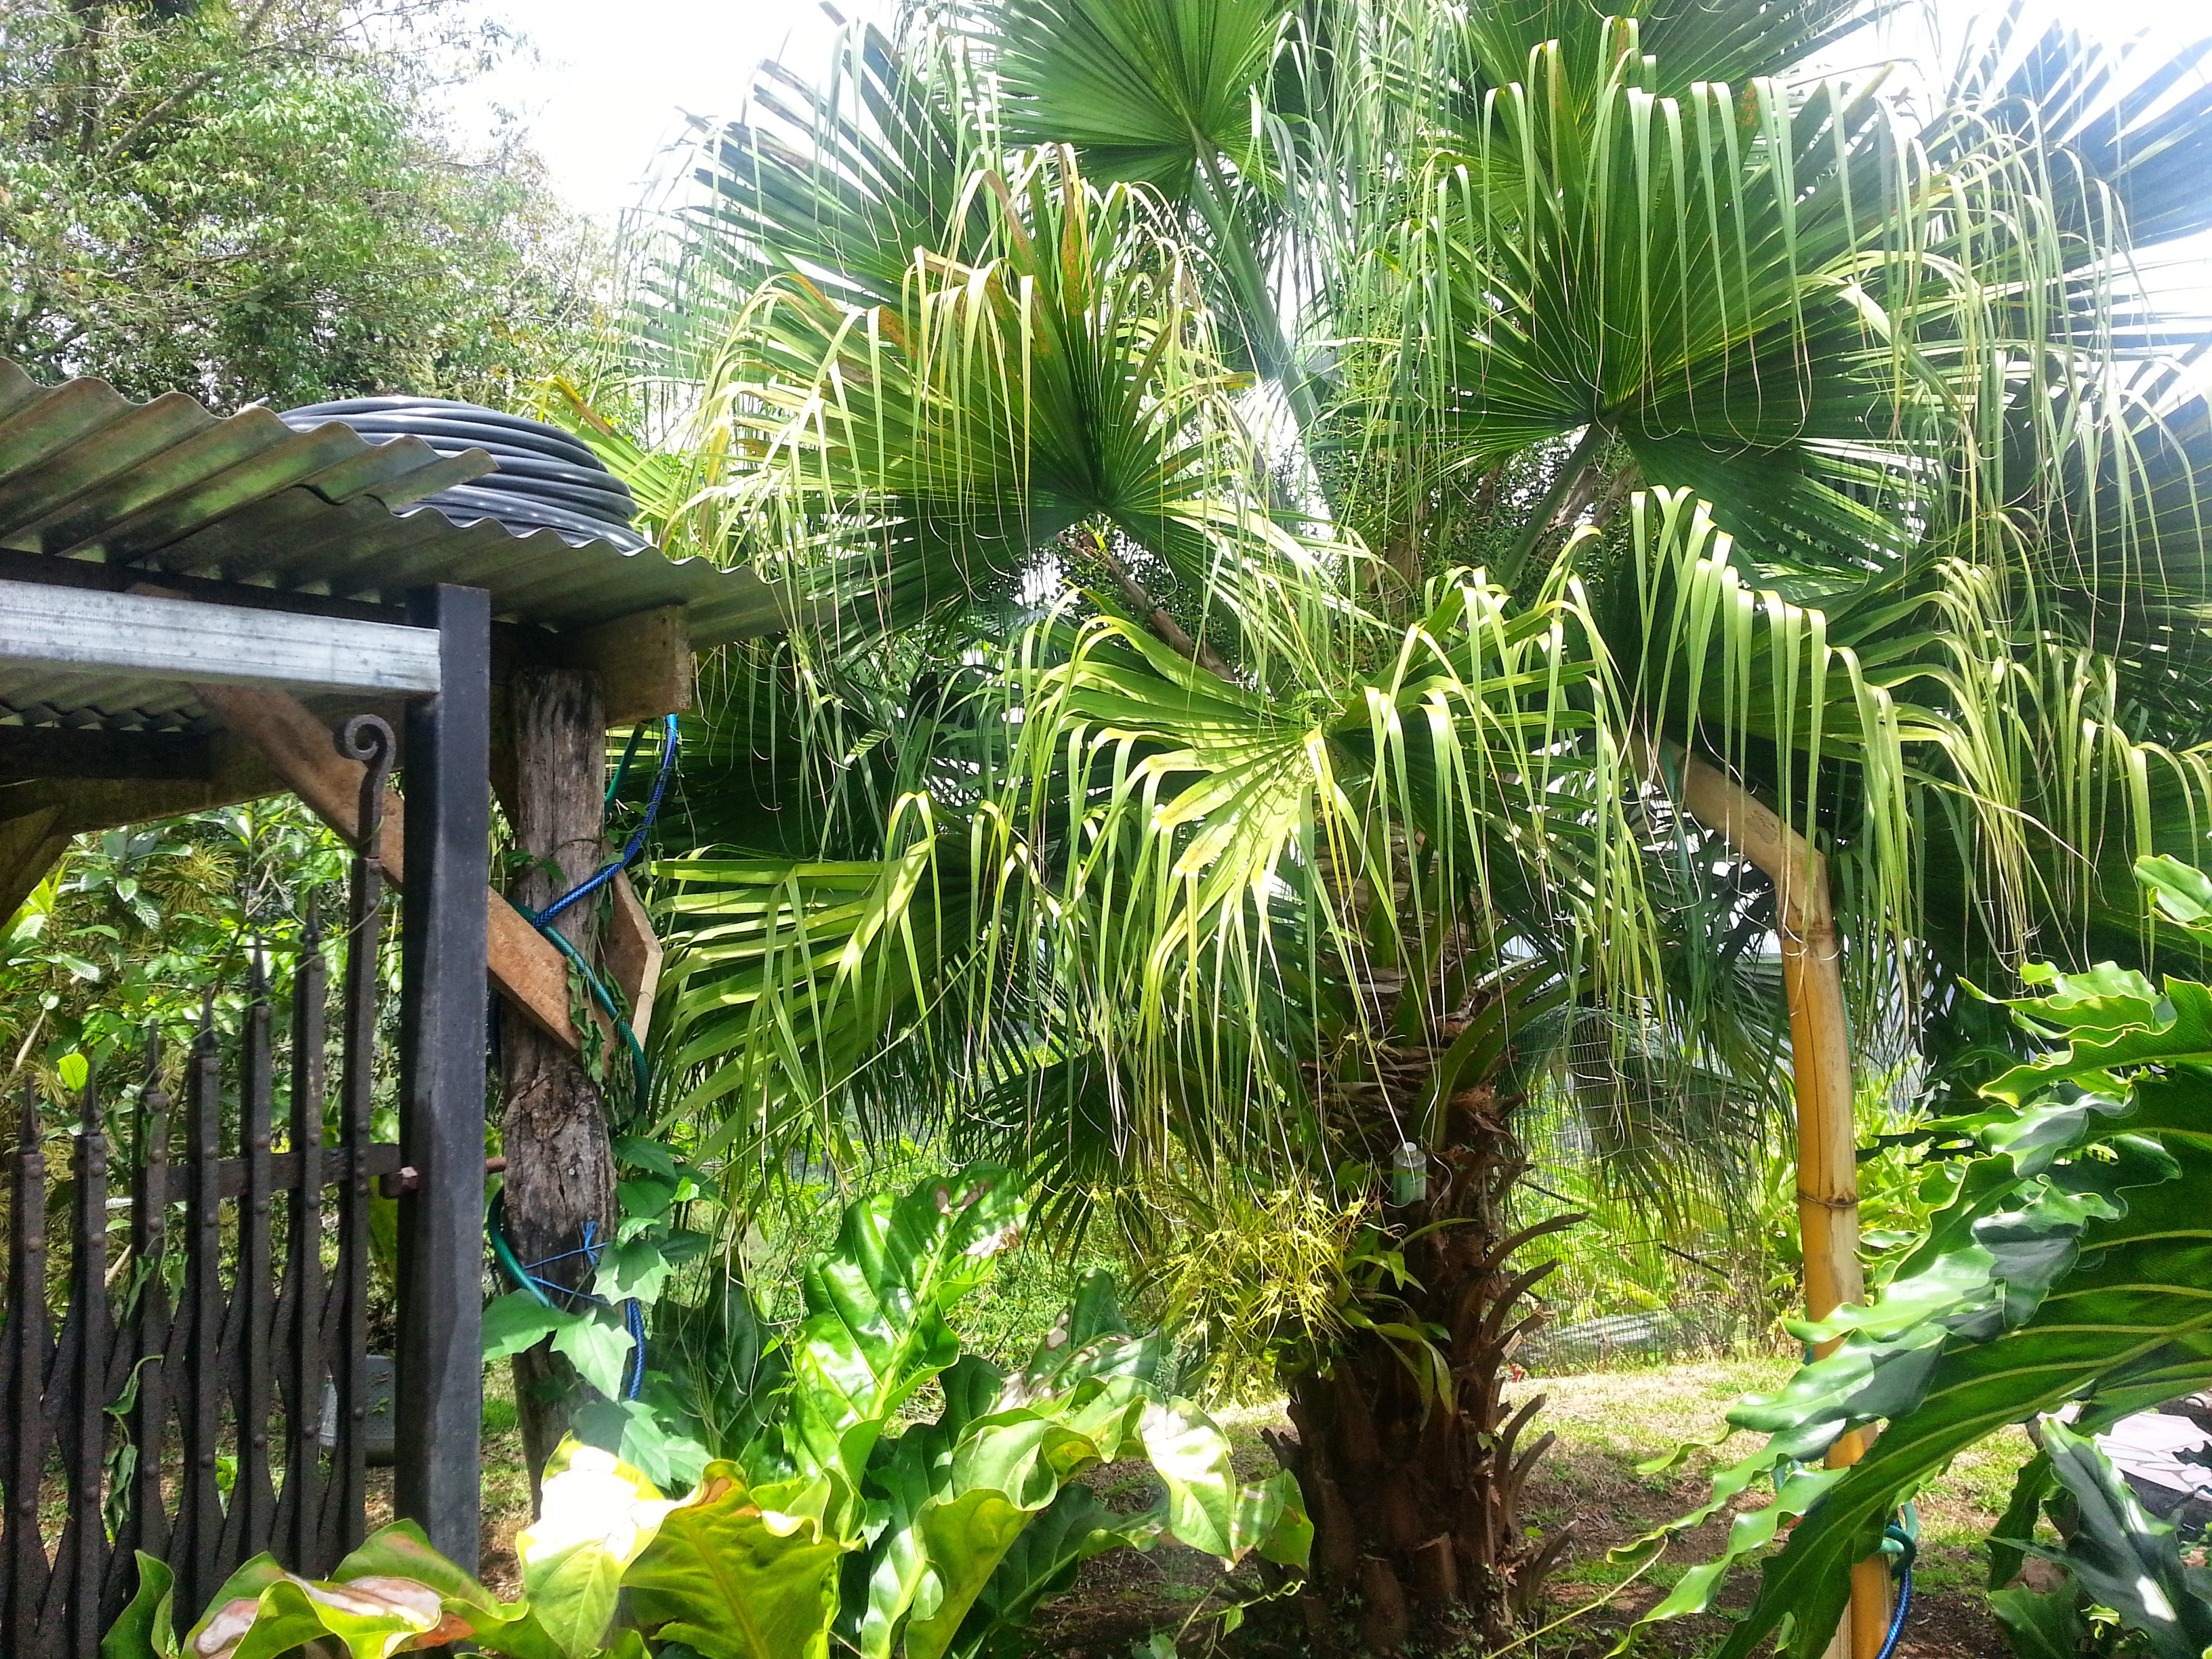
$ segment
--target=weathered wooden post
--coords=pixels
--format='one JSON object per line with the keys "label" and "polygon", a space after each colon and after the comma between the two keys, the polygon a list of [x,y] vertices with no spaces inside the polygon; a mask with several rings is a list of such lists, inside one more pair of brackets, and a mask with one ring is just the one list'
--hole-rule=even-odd
{"label": "weathered wooden post", "polygon": [[480,1505],[481,1343],[486,1010],[486,884],[489,874],[489,605],[484,591],[443,585],[410,594],[410,623],[439,631],[440,690],[411,703],[407,717],[401,1073],[401,1158],[416,1173],[414,1188],[400,1197],[400,1329],[394,1414],[407,1427],[399,1438],[395,1498],[397,1512],[421,1522],[434,1548],[472,1571],[478,1559]]}
{"label": "weathered wooden post", "polygon": [[[614,1171],[602,1092],[573,1046],[560,1042],[513,1006],[501,1012],[502,1142],[507,1159],[502,1206],[505,1229],[520,1261],[551,1283],[589,1288],[592,1268],[586,1237],[609,1241],[614,1218]],[[514,760],[510,821],[519,853],[527,856],[508,883],[508,897],[534,914],[593,874],[605,860],[602,830],[606,720],[599,674],[585,669],[522,665],[511,676],[509,722]],[[574,1381],[567,1365],[550,1352],[550,1340],[516,1356],[514,1370],[526,1459],[533,1483],[568,1427]],[[588,961],[595,959],[598,906],[589,897],[562,910],[550,924]],[[611,1033],[605,1039],[613,1064],[624,1062]]]}

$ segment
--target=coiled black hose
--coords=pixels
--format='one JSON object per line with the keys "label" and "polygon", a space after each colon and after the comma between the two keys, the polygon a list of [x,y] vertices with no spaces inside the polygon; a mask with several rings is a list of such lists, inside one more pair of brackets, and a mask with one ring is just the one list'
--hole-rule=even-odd
{"label": "coiled black hose", "polygon": [[550,528],[570,541],[605,540],[633,553],[650,544],[630,526],[636,504],[628,488],[575,436],[545,422],[452,400],[398,397],[341,399],[283,411],[278,418],[303,432],[331,422],[344,424],[371,442],[415,436],[444,456],[478,447],[493,456],[497,471],[435,494],[420,502],[463,523],[489,518],[520,533]]}

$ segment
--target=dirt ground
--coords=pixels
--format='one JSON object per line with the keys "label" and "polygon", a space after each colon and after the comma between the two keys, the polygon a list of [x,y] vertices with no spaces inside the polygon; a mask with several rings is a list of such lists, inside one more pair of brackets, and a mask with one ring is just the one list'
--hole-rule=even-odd
{"label": "dirt ground", "polygon": [[[1606,1553],[1704,1501],[1706,1474],[1753,1448],[1754,1437],[1738,1435],[1665,1478],[1641,1477],[1634,1466],[1691,1441],[1708,1441],[1721,1430],[1726,1408],[1744,1393],[1778,1387],[1791,1369],[1784,1361],[1759,1358],[1530,1381],[1524,1390],[1547,1395],[1542,1423],[1559,1440],[1531,1480],[1523,1515],[1532,1527],[1575,1527],[1577,1541],[1549,1587],[1550,1618],[1565,1622],[1518,1650],[1530,1659],[1600,1659],[1638,1616],[1659,1601],[1684,1570],[1717,1553],[1726,1527],[1724,1516],[1691,1534],[1641,1578],[1626,1584]],[[1166,1546],[1146,1555],[1120,1551],[1088,1563],[1076,1589],[1042,1611],[1030,1652],[1059,1659],[1124,1659],[1153,1632],[1175,1632],[1186,1655],[1216,1650],[1259,1659],[1358,1652],[1351,1629],[1288,1603],[1252,1606],[1241,1629],[1223,1641],[1213,1613],[1229,1601],[1263,1591],[1249,1572],[1224,1583],[1210,1561],[1194,1552]],[[2025,1437],[2014,1431],[1960,1462],[1919,1504],[1923,1542],[1914,1601],[1898,1659],[2000,1659],[2010,1651],[1984,1603],[1986,1534],[2005,1504],[2012,1474],[2029,1452]],[[1637,1651],[1660,1659],[1685,1659],[1710,1651],[1728,1626],[1710,1616],[1656,1626],[1639,1638]],[[1274,1468],[1260,1431],[1285,1425],[1278,1408],[1222,1413],[1239,1446],[1239,1468],[1257,1475]],[[1092,1473],[1111,1504],[1150,1501],[1142,1465],[1121,1465]],[[1723,1604],[1742,1606],[1756,1571],[1744,1572]],[[1472,1656],[1445,1638],[1434,1650]]]}
{"label": "dirt ground", "polygon": [[[1634,1466],[1688,1441],[1708,1439],[1721,1430],[1726,1408],[1744,1393],[1778,1387],[1790,1372],[1786,1362],[1759,1358],[1541,1380],[1528,1386],[1547,1395],[1542,1422],[1559,1440],[1532,1480],[1524,1508],[1530,1524],[1576,1526],[1577,1540],[1569,1563],[1550,1585],[1550,1600],[1561,1615],[1613,1592],[1614,1598],[1538,1648],[1555,1659],[1596,1659],[1639,1614],[1657,1602],[1684,1570],[1719,1553],[1728,1517],[1718,1517],[1689,1535],[1641,1579],[1623,1588],[1605,1553],[1705,1500],[1709,1471],[1754,1449],[1757,1437],[1739,1434],[1668,1478],[1641,1477]],[[2008,1498],[2012,1475],[2032,1451],[2024,1432],[2011,1430],[1966,1456],[1917,1504],[1923,1535],[1912,1607],[1898,1650],[1899,1659],[1964,1659],[2006,1655],[2010,1650],[1985,1607],[1986,1536]],[[1698,1618],[1654,1627],[1639,1638],[1638,1652],[1673,1656],[1708,1652],[1728,1626],[1717,1618]],[[1755,1572],[1746,1571],[1723,1603],[1738,1607],[1748,1601]]]}
{"label": "dirt ground", "polygon": [[[1725,1516],[1690,1534],[1643,1577],[1627,1584],[1606,1553],[1703,1502],[1707,1473],[1753,1447],[1752,1437],[1737,1436],[1663,1479],[1638,1475],[1636,1464],[1719,1432],[1728,1405],[1745,1393],[1778,1387],[1790,1370],[1783,1360],[1756,1358],[1533,1380],[1524,1389],[1547,1396],[1541,1421],[1559,1439],[1532,1479],[1523,1504],[1526,1522],[1547,1528],[1573,1525],[1577,1540],[1548,1589],[1552,1618],[1566,1622],[1517,1650],[1529,1659],[1599,1659],[1639,1613],[1656,1603],[1684,1570],[1718,1552]],[[1028,1652],[1053,1659],[1130,1659],[1160,1636],[1184,1654],[1258,1659],[1358,1653],[1351,1631],[1290,1600],[1262,1601],[1266,1589],[1249,1567],[1225,1581],[1208,1557],[1169,1544],[1147,1553],[1117,1550],[1088,1562],[1074,1589],[1041,1609]],[[1919,1504],[1923,1541],[1913,1607],[1897,1659],[2002,1659],[2009,1650],[1984,1605],[1986,1533],[2004,1505],[2012,1474],[2028,1454],[2026,1437],[2015,1430],[1962,1459]],[[529,1506],[510,1399],[487,1401],[484,1577],[509,1595],[520,1589],[511,1544]],[[1219,1413],[1237,1444],[1240,1473],[1257,1477],[1276,1467],[1261,1431],[1286,1426],[1278,1407]],[[1660,1659],[1685,1659],[1710,1650],[1727,1626],[1714,1617],[1659,1626],[1640,1638],[1637,1651]],[[1094,1470],[1086,1476],[1110,1507],[1135,1510],[1154,1499],[1148,1468],[1136,1462]],[[1224,1633],[1221,1613],[1231,1602],[1251,1601],[1240,1628]],[[1743,1572],[1724,1604],[1747,1601],[1753,1573]],[[1434,1651],[1469,1656],[1446,1639]]]}

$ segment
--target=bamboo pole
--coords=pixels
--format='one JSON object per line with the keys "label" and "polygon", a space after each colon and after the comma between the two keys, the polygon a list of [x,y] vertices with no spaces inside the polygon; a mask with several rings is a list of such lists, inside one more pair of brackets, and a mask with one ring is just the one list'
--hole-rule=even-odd
{"label": "bamboo pole", "polygon": [[[1659,751],[1644,744],[1638,757],[1647,776],[1674,796],[1681,808],[1769,877],[1776,886],[1784,988],[1790,1027],[1796,1126],[1797,1198],[1808,1316],[1815,1322],[1865,1298],[1860,1252],[1853,1077],[1838,945],[1824,858],[1773,811],[1721,770],[1669,744],[1663,769]],[[1829,1659],[1878,1659],[1891,1618],[1889,1574],[1881,1556],[1854,1565],[1850,1616],[1829,1650]],[[1856,1431],[1837,1440],[1825,1459],[1830,1468],[1855,1464],[1864,1453],[1866,1439]],[[1831,1341],[1815,1351],[1823,1357],[1837,1345]]]}

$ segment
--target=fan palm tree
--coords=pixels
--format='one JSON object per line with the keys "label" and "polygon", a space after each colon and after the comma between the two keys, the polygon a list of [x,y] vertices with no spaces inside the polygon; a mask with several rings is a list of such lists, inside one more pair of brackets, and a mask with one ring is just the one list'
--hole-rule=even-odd
{"label": "fan palm tree", "polygon": [[1425,1154],[1435,1195],[1399,1212],[1412,1277],[1399,1312],[1309,1349],[1293,1409],[1324,1567],[1359,1578],[1375,1641],[1402,1636],[1408,1588],[1500,1636],[1536,1599],[1553,1552],[1522,1536],[1513,1500],[1536,1455],[1498,1388],[1537,1268],[1517,1272],[1511,1102],[1546,1031],[1601,1009],[1771,1095],[1779,1037],[1739,985],[1773,913],[1712,855],[1643,757],[1686,751],[1731,771],[1826,849],[1861,1006],[1896,1012],[2064,941],[2140,950],[2148,925],[2107,872],[2145,846],[2186,853],[2212,800],[2202,720],[2203,556],[2197,495],[2212,434],[2130,263],[2212,221],[2200,192],[2212,103],[2170,71],[2001,23],[1919,117],[1879,78],[1800,77],[1801,65],[1883,9],[1865,0],[1644,5],[1614,18],[1543,0],[1463,9],[1378,0],[1012,0],[909,14],[897,40],[856,30],[818,86],[769,66],[746,120],[702,133],[696,199],[644,253],[629,385],[655,444],[599,438],[677,542],[758,568],[785,592],[792,634],[732,657],[704,703],[678,844],[716,849],[659,866],[685,939],[661,1041],[674,1098],[734,1167],[771,1168],[791,1139],[924,1111],[1015,1139],[1073,1226],[1097,1188],[1191,1161],[1366,1184],[1401,1144]]}

